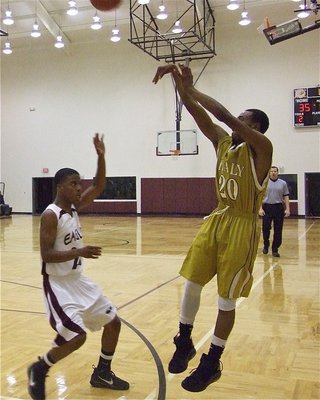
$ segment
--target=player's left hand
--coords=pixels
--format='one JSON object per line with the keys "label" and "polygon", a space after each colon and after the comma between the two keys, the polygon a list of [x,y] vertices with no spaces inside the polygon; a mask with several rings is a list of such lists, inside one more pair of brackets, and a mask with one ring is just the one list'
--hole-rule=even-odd
{"label": "player's left hand", "polygon": [[96,151],[98,155],[104,155],[105,153],[105,147],[103,139],[104,139],[104,135],[102,134],[100,138],[98,133],[96,133],[93,139],[93,141]]}
{"label": "player's left hand", "polygon": [[178,67],[177,66],[173,64],[171,64],[167,65],[158,67],[157,71],[152,81],[155,85],[165,74],[172,73],[175,71],[178,71]]}

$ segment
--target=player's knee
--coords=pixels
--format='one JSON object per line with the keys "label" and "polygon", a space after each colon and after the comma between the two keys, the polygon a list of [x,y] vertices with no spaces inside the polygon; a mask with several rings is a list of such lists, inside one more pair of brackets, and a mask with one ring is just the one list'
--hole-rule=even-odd
{"label": "player's knee", "polygon": [[72,346],[74,351],[81,347],[85,342],[87,337],[86,333],[83,333],[78,335],[70,341],[70,343]]}
{"label": "player's knee", "polygon": [[219,296],[218,301],[218,306],[219,310],[224,311],[231,311],[235,310],[236,306],[236,299],[232,299],[226,298]]}
{"label": "player's knee", "polygon": [[186,294],[192,297],[196,297],[201,295],[201,292],[203,288],[200,284],[193,282],[189,280],[186,280],[184,289]]}
{"label": "player's knee", "polygon": [[107,324],[106,327],[114,332],[120,332],[121,326],[121,322],[120,318],[116,315],[115,316],[110,323]]}

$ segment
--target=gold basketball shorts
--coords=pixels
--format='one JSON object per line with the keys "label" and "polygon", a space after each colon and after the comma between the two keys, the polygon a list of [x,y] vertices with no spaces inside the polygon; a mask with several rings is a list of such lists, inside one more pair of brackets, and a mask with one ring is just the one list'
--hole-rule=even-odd
{"label": "gold basketball shorts", "polygon": [[211,280],[217,274],[218,292],[220,296],[227,298],[233,298],[246,297],[249,295],[253,281],[252,272],[257,251],[260,233],[260,224],[257,216],[253,214],[246,214],[230,208],[219,210],[215,210],[204,222],[193,241],[181,268],[180,274],[187,279],[203,286]]}

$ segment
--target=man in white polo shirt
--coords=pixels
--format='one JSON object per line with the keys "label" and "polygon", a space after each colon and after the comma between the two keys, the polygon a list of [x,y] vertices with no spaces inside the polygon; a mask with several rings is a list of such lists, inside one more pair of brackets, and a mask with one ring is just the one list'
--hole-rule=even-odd
{"label": "man in white polo shirt", "polygon": [[262,203],[262,206],[259,211],[259,215],[263,217],[262,229],[264,246],[263,249],[263,254],[267,254],[269,250],[271,226],[273,222],[273,229],[274,231],[272,245],[272,255],[275,257],[280,257],[278,250],[282,242],[282,234],[284,218],[290,216],[289,193],[288,187],[286,182],[278,177],[279,172],[277,166],[272,166],[270,172],[270,177],[266,193]]}

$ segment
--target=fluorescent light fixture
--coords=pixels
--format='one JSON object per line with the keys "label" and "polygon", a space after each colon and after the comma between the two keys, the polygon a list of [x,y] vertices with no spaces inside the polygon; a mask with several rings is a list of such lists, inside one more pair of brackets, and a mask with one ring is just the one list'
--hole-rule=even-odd
{"label": "fluorescent light fixture", "polygon": [[41,36],[41,32],[39,30],[39,23],[38,25],[37,21],[36,19],[33,25],[33,29],[30,35],[35,38],[39,37]]}
{"label": "fluorescent light fixture", "polygon": [[67,3],[69,3],[69,9],[67,10],[67,14],[71,16],[74,16],[78,14],[78,10],[76,6],[76,2],[73,0],[71,0]]}
{"label": "fluorescent light fixture", "polygon": [[246,10],[243,10],[242,14],[241,12],[241,20],[239,22],[240,25],[245,26],[250,24],[251,22],[251,21],[248,16],[248,12]]}
{"label": "fluorescent light fixture", "polygon": [[177,20],[175,23],[175,24],[172,30],[173,33],[178,34],[182,32],[183,30],[181,26],[180,20]]}
{"label": "fluorescent light fixture", "polygon": [[302,19],[307,18],[310,14],[310,12],[305,9],[305,5],[302,4],[298,7],[302,10],[297,13],[298,18]]}
{"label": "fluorescent light fixture", "polygon": [[119,29],[116,27],[115,26],[113,30],[112,28],[112,35],[110,39],[113,42],[117,42],[121,40],[120,33]]}
{"label": "fluorescent light fixture", "polygon": [[60,35],[59,34],[56,38],[56,43],[53,45],[57,48],[63,48],[64,46],[64,44],[62,40],[62,36]]}
{"label": "fluorescent light fixture", "polygon": [[2,22],[6,25],[10,25],[14,24],[14,21],[12,17],[12,11],[8,9],[5,12],[5,16]]}
{"label": "fluorescent light fixture", "polygon": [[6,43],[5,41],[3,52],[4,54],[8,55],[12,54],[12,51],[11,46],[9,41],[7,41]]}
{"label": "fluorescent light fixture", "polygon": [[164,5],[162,3],[159,7],[159,14],[155,17],[158,19],[162,20],[167,19],[168,15],[166,12],[166,9]]}
{"label": "fluorescent light fixture", "polygon": [[91,26],[91,29],[96,30],[98,30],[102,28],[102,25],[100,21],[100,17],[96,13],[93,17],[93,22]]}
{"label": "fluorescent light fixture", "polygon": [[236,0],[230,0],[230,2],[227,6],[228,9],[231,10],[235,10],[239,8],[239,2]]}

